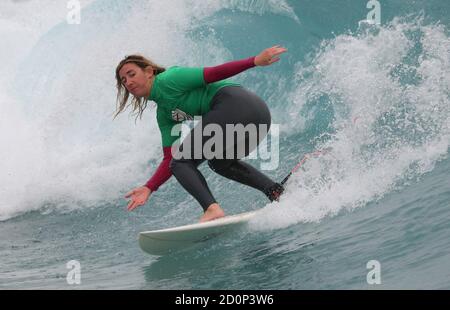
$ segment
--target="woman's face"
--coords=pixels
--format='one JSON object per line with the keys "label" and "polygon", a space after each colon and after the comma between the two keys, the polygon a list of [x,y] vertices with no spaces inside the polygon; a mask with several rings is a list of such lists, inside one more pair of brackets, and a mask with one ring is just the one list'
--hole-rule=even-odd
{"label": "woman's face", "polygon": [[143,71],[140,67],[133,63],[127,63],[120,69],[119,74],[122,83],[129,92],[136,97],[143,97],[147,98],[149,96],[151,79],[153,76],[153,71],[151,67],[149,67],[144,70]]}

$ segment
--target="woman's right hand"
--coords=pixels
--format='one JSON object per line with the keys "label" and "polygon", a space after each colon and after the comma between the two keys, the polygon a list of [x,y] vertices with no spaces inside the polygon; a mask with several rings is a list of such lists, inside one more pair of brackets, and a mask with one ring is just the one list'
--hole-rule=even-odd
{"label": "woman's right hand", "polygon": [[126,194],[125,198],[131,198],[131,200],[128,204],[127,209],[129,211],[131,211],[136,208],[145,204],[149,198],[151,194],[151,190],[147,187],[145,186],[141,186],[143,187],[139,187],[132,190]]}

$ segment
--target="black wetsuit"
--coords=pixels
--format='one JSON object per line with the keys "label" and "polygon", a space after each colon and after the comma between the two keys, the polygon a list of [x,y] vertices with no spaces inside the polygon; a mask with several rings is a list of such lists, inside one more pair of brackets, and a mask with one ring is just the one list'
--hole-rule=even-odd
{"label": "black wetsuit", "polygon": [[[220,126],[224,134],[224,143],[226,143],[226,124],[240,124],[244,125],[253,124],[259,129],[260,124],[266,125],[267,131],[270,127],[271,121],[270,112],[265,102],[252,92],[240,86],[227,86],[220,89],[213,98],[211,104],[211,110],[202,116],[202,122],[196,126],[202,126],[201,133],[207,124],[216,124]],[[222,159],[213,158],[208,160],[208,164],[213,171],[227,178],[252,187],[261,191],[272,201],[278,198],[283,189],[280,185],[249,164],[239,159],[248,156],[258,145],[250,145],[248,135],[245,140],[240,142],[245,144],[245,155],[234,153],[233,159],[227,159],[225,153]],[[193,152],[191,156],[178,159],[173,158],[169,166],[173,174],[179,182],[201,205],[204,211],[212,204],[217,202],[210,190],[203,175],[198,171],[198,165],[207,160],[203,154],[201,159],[194,159]],[[181,153],[185,147],[194,149],[194,128],[178,148]],[[268,132],[258,130],[258,144]],[[213,136],[201,136],[201,147]],[[226,148],[231,147],[237,150],[236,139],[231,139],[235,145],[226,145]]]}

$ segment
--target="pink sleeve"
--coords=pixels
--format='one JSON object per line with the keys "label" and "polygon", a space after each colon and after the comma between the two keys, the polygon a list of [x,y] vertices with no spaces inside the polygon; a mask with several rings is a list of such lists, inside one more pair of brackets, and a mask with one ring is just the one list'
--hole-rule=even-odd
{"label": "pink sleeve", "polygon": [[171,149],[170,145],[169,147],[163,147],[163,151],[164,155],[163,159],[156,171],[151,178],[145,185],[147,187],[153,192],[155,191],[172,176],[172,174],[169,167],[170,162],[172,158]]}
{"label": "pink sleeve", "polygon": [[213,67],[205,67],[203,72],[204,76],[205,83],[211,83],[225,79],[235,75],[255,66],[254,62],[255,56],[249,58],[241,60],[229,62],[224,64]]}

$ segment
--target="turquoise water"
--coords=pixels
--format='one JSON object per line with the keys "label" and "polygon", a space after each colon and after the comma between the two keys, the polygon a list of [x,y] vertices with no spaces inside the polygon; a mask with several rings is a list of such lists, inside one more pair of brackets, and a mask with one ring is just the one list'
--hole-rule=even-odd
{"label": "turquoise water", "polygon": [[[9,61],[3,66],[0,87],[0,156],[0,195],[0,235],[0,288],[28,289],[450,289],[450,161],[449,154],[450,134],[450,4],[443,1],[381,1],[381,26],[364,22],[369,11],[364,1],[106,1],[84,1],[80,26],[65,23],[66,8],[43,0],[37,9],[35,2],[4,2],[0,17],[1,33],[9,48],[0,52]],[[123,194],[146,181],[159,163],[161,150],[154,108],[149,107],[140,123],[125,115],[112,122],[115,106],[114,69],[124,55],[139,52],[164,65],[208,66],[253,55],[277,43],[290,49],[280,62],[270,67],[253,69],[233,78],[265,99],[272,110],[273,124],[280,124],[279,167],[265,172],[280,181],[305,155],[320,149],[328,151],[309,157],[288,184],[281,202],[269,205],[262,194],[212,173],[206,165],[200,168],[228,215],[266,207],[247,227],[204,243],[203,247],[164,257],[146,256],[137,245],[137,232],[196,222],[202,210],[182,189],[173,178],[151,197],[148,205],[128,214]],[[81,265],[81,284],[68,285],[66,264],[73,259]],[[369,284],[370,261],[378,262],[380,284]],[[259,166],[262,161],[251,159],[250,163]]]}

